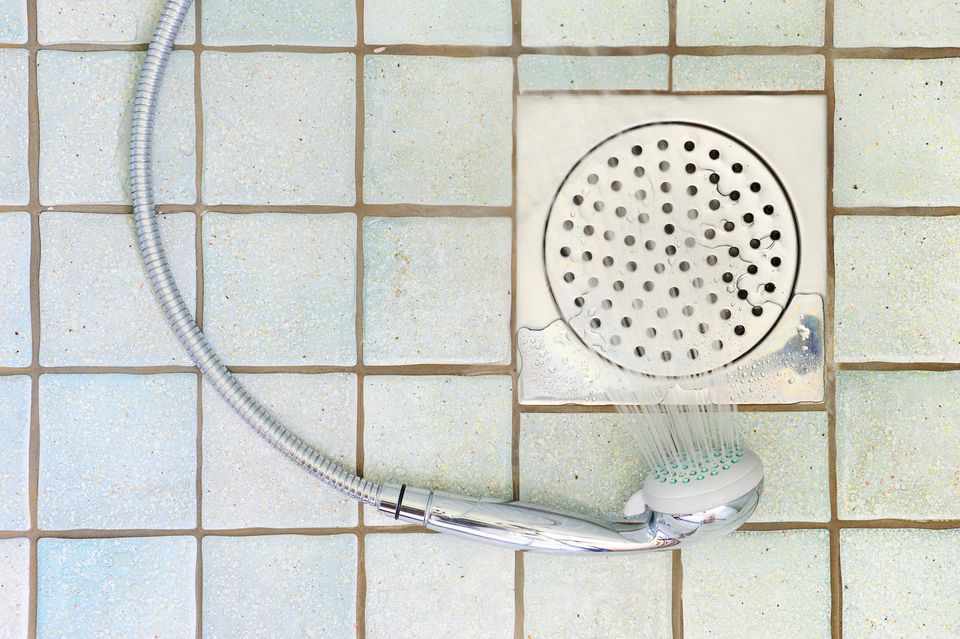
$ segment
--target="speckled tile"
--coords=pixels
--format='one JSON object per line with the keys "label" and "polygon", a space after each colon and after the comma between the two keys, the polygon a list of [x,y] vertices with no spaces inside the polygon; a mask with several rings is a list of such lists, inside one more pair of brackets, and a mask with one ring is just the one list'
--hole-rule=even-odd
{"label": "speckled tile", "polygon": [[788,637],[799,639],[828,639],[831,635],[831,623],[829,533],[825,530],[793,530],[770,532],[739,532],[684,548],[682,557],[684,574],[683,599],[684,638],[740,639],[744,637]]}
{"label": "speckled tile", "polygon": [[567,0],[525,0],[522,4],[522,44],[529,47],[570,46],[621,46],[666,45],[668,41],[668,9],[666,0],[590,0],[582,2],[571,2]]}
{"label": "speckled tile", "polygon": [[960,23],[957,3],[951,0],[837,0],[834,5],[835,45],[843,47],[866,47],[870,46],[891,47],[921,47],[960,46]]}
{"label": "speckled tile", "polygon": [[365,218],[364,223],[364,359],[366,364],[463,363],[506,363],[510,360],[511,254],[512,249],[511,224],[509,218]]}
{"label": "speckled tile", "polygon": [[366,591],[366,638],[383,639],[426,637],[457,637],[461,639],[500,639],[513,635],[514,627],[514,554],[501,548],[478,544],[446,535],[404,534],[375,534],[366,536],[365,547]]}
{"label": "speckled tile", "polygon": [[[143,57],[141,52],[119,51],[82,52],[64,51],[41,51],[38,55],[38,86],[40,117],[40,200],[43,205],[79,204],[121,204],[129,202],[128,183],[129,131],[136,80]],[[195,199],[195,126],[193,84],[193,53],[188,51],[174,51],[160,95],[154,153],[155,194],[158,203],[193,203]]]}
{"label": "speckled tile", "polygon": [[202,16],[202,37],[206,45],[234,45],[257,44],[319,46],[351,46],[356,44],[356,15],[355,0],[313,0],[307,3],[300,0],[276,0],[266,3],[249,0],[204,0]]}
{"label": "speckled tile", "polygon": [[29,279],[30,275],[31,223],[29,213],[0,213],[0,282],[4,282],[0,289],[0,366],[28,366],[32,358],[32,335]]}
{"label": "speckled tile", "polygon": [[[170,330],[152,294],[136,245],[132,216],[115,214],[72,213],[45,211],[40,220],[42,251],[40,273],[41,364],[48,366],[135,365],[188,364],[190,360]],[[191,214],[164,214],[159,224],[174,276],[189,308],[194,309],[196,295],[195,258],[195,216]]]}
{"label": "speckled tile", "polygon": [[835,267],[835,348],[837,361],[905,361],[960,362],[960,326],[947,318],[960,316],[960,280],[945,275],[960,269],[960,217],[905,217],[839,216],[834,219]]}
{"label": "speckled tile", "polygon": [[[568,557],[531,553],[524,556],[524,586],[523,590],[524,636],[555,639],[576,639],[618,637],[637,637],[666,638],[672,635],[671,608],[672,558],[670,553],[593,557]],[[638,587],[638,578],[642,574],[643,587]]]}
{"label": "speckled tile", "polygon": [[960,415],[960,399],[956,390],[960,384],[960,373],[917,371],[887,372],[850,371],[837,373],[837,476],[839,517],[850,519],[896,518],[909,519],[960,519],[960,470],[955,462],[960,456],[960,433],[956,428]]}
{"label": "speckled tile", "polygon": [[203,200],[209,204],[352,205],[355,199],[354,172],[356,64],[352,53],[325,54],[280,52],[242,53],[204,52],[202,56],[202,86],[204,122]]}
{"label": "speckled tile", "polygon": [[[512,382],[509,376],[460,377],[452,376],[367,376],[364,381],[364,476],[377,482],[392,482],[463,493],[508,498],[512,492],[511,447],[512,437]],[[365,522],[374,525],[392,524],[392,519],[378,517],[371,512]]]}
{"label": "speckled tile", "polygon": [[38,541],[38,636],[43,638],[94,637],[101,639],[123,639],[129,637],[150,637],[156,639],[183,639],[195,636],[196,619],[195,586],[196,540],[191,537],[158,537],[154,538],[91,539],[63,539],[45,538]]}
{"label": "speckled tile", "polygon": [[276,639],[310,637],[353,639],[356,635],[357,540],[354,535],[312,536],[275,535],[256,537],[206,537],[203,541],[203,637],[230,639],[268,637]]}
{"label": "speckled tile", "polygon": [[835,63],[836,108],[834,125],[835,139],[834,200],[837,206],[856,207],[879,206],[931,206],[960,204],[960,189],[955,178],[960,171],[960,119],[956,118],[955,108],[960,98],[960,57],[925,60],[838,59]]}
{"label": "speckled tile", "polygon": [[19,44],[24,43],[27,39],[27,5],[26,0],[0,0],[0,42]]}
{"label": "speckled tile", "polygon": [[194,374],[139,375],[108,374],[88,375],[43,375],[40,379],[40,470],[38,494],[38,526],[43,529],[60,530],[82,528],[111,529],[191,528],[196,524],[196,405],[197,383]]}
{"label": "speckled tile", "polygon": [[[208,385],[203,386],[203,526],[208,529],[259,527],[281,528],[350,526],[358,523],[356,502],[335,492],[282,455],[242,420]],[[321,375],[273,374],[239,376],[247,388],[290,429],[323,453],[347,468],[354,469],[356,447],[357,380],[354,374]]]}
{"label": "speckled tile", "polygon": [[[29,53],[24,50],[0,50],[0,138],[5,142],[0,150],[0,204],[11,205],[24,205],[29,201],[28,148],[28,75]],[[0,11],[0,25],[4,16]]]}
{"label": "speckled tile", "polygon": [[364,4],[364,37],[367,44],[410,44],[431,45],[435,44],[505,46],[512,43],[512,13],[510,0],[476,0],[466,3],[461,0],[366,0]]}
{"label": "speckled tile", "polygon": [[27,539],[0,539],[0,639],[22,639],[28,636],[29,584],[29,543]]}
{"label": "speckled tile", "polygon": [[824,41],[824,0],[678,0],[677,11],[677,44],[682,45],[724,45],[733,46],[756,45],[780,46],[791,45],[822,45]]}
{"label": "speckled tile", "polygon": [[960,636],[960,600],[957,596],[955,576],[960,572],[960,530],[879,529],[841,530],[841,565],[843,584],[843,629],[845,637],[869,637],[873,639],[941,639]]}
{"label": "speckled tile", "polygon": [[674,58],[674,89],[680,91],[779,91],[824,90],[824,58],[820,55],[798,56],[776,55],[730,55],[726,56],[678,56]]}
{"label": "speckled tile", "polygon": [[353,213],[333,214],[229,214],[208,212],[203,215],[205,331],[227,363],[241,365],[353,365],[356,361],[356,217]]}
{"label": "speckled tile", "polygon": [[564,90],[666,90],[669,61],[668,55],[659,55],[643,56],[571,56],[549,55],[520,55],[518,62],[520,92]]}
{"label": "speckled tile", "polygon": [[365,57],[364,88],[365,123],[363,192],[366,203],[448,204],[506,206],[512,201],[512,106],[513,64],[510,58],[466,58],[374,55]]}
{"label": "speckled tile", "polygon": [[[4,442],[0,450],[0,530],[26,530],[30,524],[30,517],[28,500],[29,444],[30,423],[31,381],[27,376],[0,376],[0,406],[4,407],[0,413],[0,441]],[[2,637],[2,625],[0,625],[0,637]]]}
{"label": "speckled tile", "polygon": [[[149,42],[162,9],[165,4],[164,0],[37,0],[38,39],[41,44],[66,43],[130,44]],[[176,40],[177,44],[193,44],[196,32],[195,8],[191,7]]]}

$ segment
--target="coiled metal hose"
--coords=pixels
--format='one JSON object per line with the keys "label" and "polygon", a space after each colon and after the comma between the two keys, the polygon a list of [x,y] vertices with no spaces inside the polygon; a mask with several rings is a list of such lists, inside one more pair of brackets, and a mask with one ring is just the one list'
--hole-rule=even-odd
{"label": "coiled metal hose", "polygon": [[228,369],[196,323],[181,295],[170,269],[158,227],[155,211],[151,159],[154,125],[160,89],[175,38],[193,0],[167,0],[148,48],[136,90],[131,131],[130,174],[135,225],[139,249],[154,293],[170,326],[205,378],[224,400],[254,429],[289,458],[315,475],[322,481],[341,492],[365,503],[376,506],[380,496],[381,485],[363,479],[329,460],[284,426],[261,405]]}

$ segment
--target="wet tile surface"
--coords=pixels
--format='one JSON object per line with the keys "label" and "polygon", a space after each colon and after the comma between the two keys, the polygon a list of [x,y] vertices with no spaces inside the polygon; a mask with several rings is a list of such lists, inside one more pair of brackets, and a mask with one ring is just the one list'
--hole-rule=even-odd
{"label": "wet tile surface", "polygon": [[30,285],[31,221],[28,213],[0,213],[0,281],[4,282],[0,290],[0,366],[21,367],[29,365],[32,358],[32,333],[30,299]]}
{"label": "wet tile surface", "polygon": [[835,334],[836,357],[838,361],[906,361],[960,362],[960,327],[948,318],[960,315],[960,281],[945,275],[960,270],[960,217],[909,217],[839,216],[834,221],[836,299]]}
{"label": "wet tile surface", "polygon": [[586,90],[667,89],[669,60],[667,55],[632,56],[628,57],[611,56],[520,55],[518,63],[520,92],[563,90]]}
{"label": "wet tile surface", "polygon": [[315,536],[275,535],[243,538],[211,536],[203,540],[204,583],[203,594],[203,635],[210,638],[272,637],[277,638],[315,637],[352,639],[356,634],[357,541],[354,535]]}
{"label": "wet tile surface", "polygon": [[916,371],[892,372],[849,371],[839,373],[837,380],[837,475],[839,516],[848,519],[894,518],[911,519],[960,519],[960,471],[955,463],[960,455],[960,434],[956,427],[960,413],[960,401],[956,392],[960,379],[960,373]]}
{"label": "wet tile surface", "polygon": [[547,47],[552,46],[623,46],[666,45],[668,41],[668,12],[666,0],[589,0],[585,2],[569,2],[565,0],[525,0],[522,4],[522,41],[525,46]]}
{"label": "wet tile surface", "polygon": [[364,76],[365,135],[364,142],[364,198],[367,203],[397,203],[507,206],[511,203],[512,61],[508,58],[458,58],[431,56],[378,56],[366,56]]}
{"label": "wet tile surface", "polygon": [[[28,72],[29,56],[26,51],[16,50],[0,50],[0,138],[5,142],[0,150],[0,204],[21,205],[26,204],[29,199],[28,154]],[[5,18],[0,14],[0,29]]]}
{"label": "wet tile surface", "polygon": [[[251,53],[224,53],[207,51],[201,56],[204,129],[203,200],[208,204],[350,205],[354,202],[355,82],[356,63],[352,53],[318,54],[275,52]],[[259,99],[265,95],[271,96],[270,100]]]}
{"label": "wet tile surface", "polygon": [[308,3],[297,0],[274,0],[264,3],[253,0],[205,0],[202,15],[203,42],[213,45],[243,45],[250,44],[328,46],[353,46],[356,42],[356,15],[355,0],[314,0]]}
{"label": "wet tile surface", "polygon": [[196,432],[197,380],[194,374],[140,375],[80,375],[43,375],[40,380],[40,473],[38,495],[38,524],[41,529],[135,529],[190,528],[196,524],[196,479],[197,451]]}
{"label": "wet tile surface", "polygon": [[510,283],[511,243],[511,222],[505,218],[367,218],[364,222],[364,359],[367,364],[458,363],[504,363],[509,361],[511,288]]}
{"label": "wet tile surface", "polygon": [[29,540],[13,538],[0,540],[0,639],[20,639],[28,636],[29,586]]}
{"label": "wet tile surface", "polygon": [[[112,0],[105,2],[94,0],[37,0],[38,39],[41,44],[68,43],[127,44],[149,42],[154,28],[165,2],[161,0]],[[187,12],[185,20],[176,40],[177,44],[192,44],[195,40],[196,26],[195,11],[192,6]]]}
{"label": "wet tile surface", "polygon": [[957,19],[957,5],[949,0],[837,0],[834,5],[835,45],[841,47],[865,47],[869,46],[890,47],[918,46],[922,47],[953,46],[960,44],[960,23]]}
{"label": "wet tile surface", "polygon": [[[0,376],[0,406],[4,407],[0,415],[0,441],[4,442],[0,450],[0,530],[26,530],[30,524],[30,516],[28,502],[28,484],[31,383],[29,376]],[[0,636],[2,636],[2,625],[0,625]]]}
{"label": "wet tile surface", "polygon": [[203,219],[205,331],[229,364],[250,365],[353,365],[356,361],[356,217],[353,213],[329,214],[244,213],[234,214],[205,212]]}
{"label": "wet tile surface", "polygon": [[756,45],[782,46],[787,45],[822,45],[824,40],[824,0],[792,0],[771,2],[767,0],[677,0],[677,44],[682,45],[724,45],[733,46]]}
{"label": "wet tile surface", "polygon": [[819,55],[801,56],[735,56],[676,56],[673,61],[674,89],[680,91],[779,91],[824,90],[824,57]]}
{"label": "wet tile surface", "polygon": [[513,26],[510,0],[476,0],[469,2],[453,0],[365,0],[364,38],[368,44],[466,44],[504,46],[511,44]]}

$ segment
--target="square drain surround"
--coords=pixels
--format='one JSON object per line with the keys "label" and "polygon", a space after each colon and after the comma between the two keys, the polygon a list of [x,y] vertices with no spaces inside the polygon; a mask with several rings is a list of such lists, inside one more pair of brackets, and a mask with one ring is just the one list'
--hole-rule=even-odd
{"label": "square drain surround", "polygon": [[518,103],[517,335],[520,403],[528,404],[702,403],[707,391],[710,401],[742,404],[820,402],[824,393],[823,310],[826,283],[826,101],[823,95],[598,95],[550,94],[520,96]]}

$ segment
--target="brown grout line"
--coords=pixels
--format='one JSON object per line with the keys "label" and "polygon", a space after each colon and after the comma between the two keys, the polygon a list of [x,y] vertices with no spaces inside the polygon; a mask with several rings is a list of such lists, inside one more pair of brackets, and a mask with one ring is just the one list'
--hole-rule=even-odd
{"label": "brown grout line", "polygon": [[[202,330],[204,318],[204,287],[203,221],[202,194],[203,190],[204,128],[204,117],[202,95],[202,67],[201,0],[194,0],[192,9],[195,13],[195,35],[193,48],[194,76],[195,157],[195,201],[193,209],[195,217],[195,321]],[[202,519],[203,487],[203,377],[198,369],[196,373],[197,385],[196,479],[196,530],[195,607],[196,639],[203,639],[203,611],[204,589],[203,555],[204,535]]]}
{"label": "brown grout line", "polygon": [[673,639],[682,639],[684,634],[683,629],[683,614],[682,593],[683,579],[682,556],[682,551],[678,549],[671,552],[672,558],[671,605],[672,635]]}
{"label": "brown grout line", "polygon": [[945,216],[955,216],[960,215],[960,207],[944,206],[938,206],[936,207],[834,207],[834,215],[855,216],[859,215],[872,216],[934,216],[938,217]]}
{"label": "brown grout line", "polygon": [[[560,405],[530,405],[526,404],[520,406],[521,413],[575,413],[622,413],[623,406],[607,404],[593,405],[566,404]],[[803,403],[799,404],[742,404],[735,406],[738,412],[748,412],[752,413],[771,412],[822,412],[826,410],[826,403]]]}
{"label": "brown grout line", "polygon": [[[668,57],[667,78],[667,92],[673,92],[674,86],[674,59],[677,47],[677,9],[677,0],[668,0],[668,49],[666,53]],[[678,635],[675,639],[682,639]]]}

